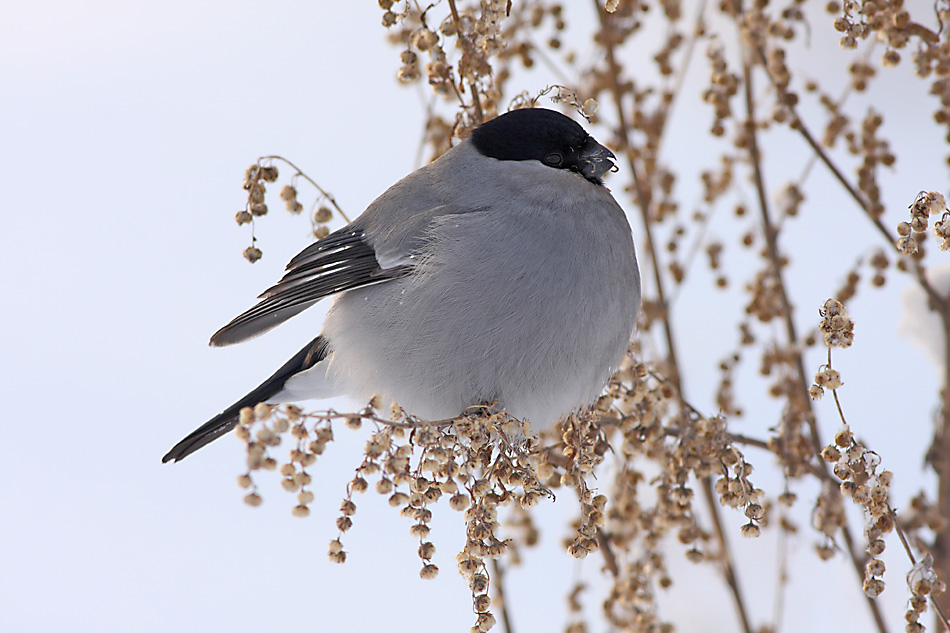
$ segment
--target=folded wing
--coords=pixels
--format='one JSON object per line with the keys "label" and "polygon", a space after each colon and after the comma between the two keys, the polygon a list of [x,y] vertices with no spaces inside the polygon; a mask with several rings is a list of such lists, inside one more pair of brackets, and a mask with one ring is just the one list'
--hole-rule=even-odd
{"label": "folded wing", "polygon": [[309,246],[289,262],[285,275],[278,283],[261,294],[259,303],[234,319],[213,335],[210,342],[214,346],[224,346],[240,342],[261,334],[303,311],[324,297],[347,290],[382,282],[403,276],[412,268],[405,264],[382,268],[373,248],[365,238],[362,230],[351,225],[333,233]]}

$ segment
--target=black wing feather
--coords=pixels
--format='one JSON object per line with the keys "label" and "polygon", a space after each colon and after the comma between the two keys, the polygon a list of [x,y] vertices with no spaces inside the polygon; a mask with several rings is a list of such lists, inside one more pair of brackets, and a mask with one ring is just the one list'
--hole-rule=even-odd
{"label": "black wing feather", "polygon": [[278,283],[261,294],[259,303],[237,317],[213,335],[210,342],[214,346],[230,345],[263,333],[306,309],[324,297],[340,292],[397,278],[409,272],[410,266],[400,266],[384,269],[380,266],[373,248],[368,244],[361,230],[348,227],[329,235],[308,247],[290,261],[285,275]]}

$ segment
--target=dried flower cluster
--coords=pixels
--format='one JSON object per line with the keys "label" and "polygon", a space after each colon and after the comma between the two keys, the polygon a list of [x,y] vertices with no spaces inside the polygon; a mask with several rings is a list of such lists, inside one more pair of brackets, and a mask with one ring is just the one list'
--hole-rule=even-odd
{"label": "dried flower cluster", "polygon": [[322,189],[317,183],[289,161],[279,156],[267,156],[261,158],[246,169],[243,187],[248,193],[246,208],[235,215],[235,220],[238,225],[251,224],[251,244],[243,252],[243,257],[251,263],[258,261],[262,255],[262,251],[257,246],[257,238],[254,233],[255,219],[267,214],[268,210],[265,198],[266,184],[276,182],[279,176],[278,168],[271,163],[276,160],[284,162],[295,171],[289,182],[281,188],[279,195],[288,212],[299,216],[305,207],[298,199],[297,180],[303,178],[318,190],[319,195],[315,204],[315,209],[310,219],[314,238],[320,239],[329,234],[328,224],[334,217],[334,212],[330,209],[331,205],[344,220],[348,220],[336,203],[332,195]]}
{"label": "dried flower cluster", "polygon": [[907,534],[907,540],[911,541],[916,549],[923,552],[921,559],[916,561],[906,577],[908,587],[911,593],[905,617],[907,622],[906,631],[913,633],[921,633],[926,629],[918,618],[928,610],[928,600],[932,603],[937,599],[946,594],[946,584],[935,570],[934,556],[931,545],[922,532],[940,533],[950,522],[950,518],[941,514],[939,509],[921,493],[911,500],[908,508],[901,514],[898,523]]}
{"label": "dried flower cluster", "polygon": [[[419,539],[420,577],[433,579],[440,570],[431,560],[436,550],[430,538],[432,512],[428,507],[445,497],[450,508],[464,513],[467,542],[457,557],[458,569],[469,584],[477,617],[474,629],[487,631],[495,621],[490,609],[488,563],[506,553],[512,540],[500,537],[500,510],[511,507],[526,511],[552,492],[539,480],[539,472],[555,487],[570,485],[581,494],[583,522],[571,551],[576,556],[596,549],[595,529],[603,523],[606,497],[589,492],[584,477],[599,459],[591,456],[590,429],[595,428],[591,421],[575,420],[556,459],[550,462],[534,441],[523,439],[521,423],[501,413],[481,408],[450,422],[432,425],[411,417],[395,403],[388,419],[380,417],[378,397],[355,415],[331,412],[304,414],[295,406],[272,407],[264,404],[242,410],[237,435],[246,442],[248,470],[237,479],[241,487],[251,489],[244,500],[254,507],[262,501],[253,478],[255,471],[276,469],[282,477],[282,488],[297,495],[293,516],[306,517],[314,497],[309,487],[312,478],[307,470],[333,439],[333,422],[341,420],[355,431],[366,421],[375,427],[365,446],[363,459],[347,487],[336,523],[339,534],[329,545],[329,558],[341,564],[347,560],[342,538],[352,527],[357,508],[355,496],[372,488],[411,521],[410,534]],[[286,458],[278,459],[271,453],[287,439],[291,447]],[[531,534],[530,520],[521,524]],[[526,537],[526,546],[534,543]]]}
{"label": "dried flower cluster", "polygon": [[905,613],[905,620],[907,624],[904,630],[908,633],[922,633],[927,629],[920,621],[920,616],[928,610],[928,597],[931,601],[936,597],[943,595],[946,591],[946,583],[938,577],[933,567],[933,556],[928,553],[920,561],[915,563],[906,576],[907,584],[912,594],[908,601],[908,607]]}
{"label": "dried flower cluster", "polygon": [[[683,555],[696,563],[706,559],[704,552],[709,535],[700,527],[694,485],[700,481],[704,499],[708,502],[714,494],[720,505],[742,510],[749,521],[741,529],[743,536],[758,536],[766,514],[762,492],[748,480],[753,468],[734,445],[722,418],[704,418],[679,401],[669,385],[629,357],[598,404],[606,441],[618,463],[617,474],[609,489],[606,520],[597,534],[615,582],[603,608],[606,618],[616,626],[633,626],[637,631],[667,627],[657,612],[654,594],[656,587],[667,588],[673,583],[666,571],[664,542],[673,537],[687,548]],[[636,464],[642,459],[660,467],[660,473],[652,484]],[[646,489],[651,487],[656,494],[652,500]],[[606,451],[595,447],[594,454]],[[595,516],[602,512],[594,505]]]}
{"label": "dried flower cluster", "polygon": [[[758,537],[766,515],[762,492],[748,480],[752,469],[726,432],[724,419],[682,418],[678,429],[666,415],[673,394],[644,369],[629,360],[598,404],[597,413],[569,418],[558,436],[548,435],[545,444],[523,439],[521,424],[501,413],[481,409],[448,423],[429,425],[409,416],[395,404],[389,419],[380,418],[378,398],[355,415],[331,412],[303,414],[297,407],[260,405],[242,411],[237,435],[247,443],[248,471],[239,477],[240,486],[251,489],[244,501],[257,506],[262,501],[253,476],[257,470],[277,470],[284,489],[298,496],[292,514],[306,518],[313,500],[309,468],[333,439],[332,422],[341,420],[355,430],[367,421],[375,427],[365,447],[363,460],[347,487],[336,523],[339,534],[329,545],[329,557],[337,563],[347,560],[342,538],[352,526],[356,509],[355,495],[372,487],[413,522],[409,531],[420,540],[421,577],[434,578],[439,569],[430,561],[436,547],[430,540],[431,505],[445,496],[450,507],[465,514],[467,543],[457,557],[458,569],[470,585],[477,620],[472,630],[487,630],[494,621],[488,594],[491,575],[488,564],[519,545],[532,546],[538,537],[527,511],[559,487],[570,487],[577,493],[581,505],[575,536],[566,546],[570,556],[585,557],[605,546],[615,568],[615,587],[603,610],[615,622],[624,622],[635,614],[641,624],[658,624],[651,585],[670,586],[660,545],[671,532],[688,548],[685,554],[691,561],[703,561],[702,542],[706,536],[696,523],[691,478],[718,476],[713,487],[721,505],[742,510],[748,519],[741,534]],[[613,437],[625,456],[626,471],[617,478],[618,493],[609,509],[607,496],[589,488],[589,479],[610,449]],[[627,461],[638,454],[662,462],[666,467],[655,503],[642,508],[636,491],[645,483]],[[500,510],[516,508],[519,538],[502,538]],[[646,555],[628,559],[634,538],[653,544]],[[284,444],[289,439],[287,459],[276,458],[273,449]]]}
{"label": "dried flower cluster", "polygon": [[898,224],[897,231],[900,237],[896,244],[898,250],[905,255],[913,255],[917,253],[922,236],[928,230],[929,216],[942,213],[941,219],[934,223],[934,234],[941,240],[941,250],[950,250],[950,223],[948,223],[947,208],[944,196],[938,192],[925,192],[921,191],[918,195],[913,204],[909,207],[911,215],[910,222],[903,221]]}
{"label": "dried flower cluster", "polygon": [[278,171],[276,167],[270,166],[263,166],[257,163],[247,168],[242,187],[248,192],[248,196],[245,209],[235,214],[235,220],[238,225],[252,224],[252,244],[243,251],[244,258],[253,263],[261,258],[262,252],[255,246],[256,238],[253,233],[253,222],[255,217],[266,215],[269,210],[265,202],[266,183],[276,181],[278,177]]}
{"label": "dried flower cluster", "polygon": [[868,518],[865,533],[868,543],[867,551],[870,556],[865,567],[864,591],[871,598],[877,597],[884,589],[884,563],[878,557],[885,551],[886,544],[883,537],[894,529],[894,516],[889,505],[888,491],[893,475],[890,471],[878,471],[880,457],[857,442],[847,424],[835,434],[834,443],[824,447],[821,456],[827,462],[834,465],[833,472],[840,481],[841,494],[863,508]]}
{"label": "dried flower cluster", "polygon": [[845,348],[852,346],[854,335],[854,322],[848,315],[845,306],[835,299],[828,299],[820,312],[822,319],[819,328],[824,337],[825,346]]}

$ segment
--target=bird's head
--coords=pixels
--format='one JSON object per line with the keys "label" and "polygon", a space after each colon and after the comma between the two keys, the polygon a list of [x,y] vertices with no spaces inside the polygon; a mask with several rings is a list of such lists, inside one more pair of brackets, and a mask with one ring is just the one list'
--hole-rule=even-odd
{"label": "bird's head", "polygon": [[581,174],[591,183],[602,184],[602,176],[614,166],[614,154],[588,134],[580,125],[570,118],[556,111],[539,108],[524,108],[505,113],[477,127],[472,133],[471,142],[482,155],[500,160],[517,161],[536,160],[552,168],[568,170]]}

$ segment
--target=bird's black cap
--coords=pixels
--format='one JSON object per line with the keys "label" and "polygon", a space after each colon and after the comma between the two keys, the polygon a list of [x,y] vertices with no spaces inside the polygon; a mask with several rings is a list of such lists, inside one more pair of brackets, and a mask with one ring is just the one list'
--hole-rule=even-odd
{"label": "bird's black cap", "polygon": [[[553,168],[576,171],[592,182],[601,183],[600,177],[606,169],[599,168],[603,161],[614,156],[599,144],[574,120],[556,111],[539,108],[524,108],[505,113],[477,127],[471,135],[471,142],[482,155],[499,160],[512,161],[537,160]],[[597,161],[598,168],[592,167],[592,160]]]}

